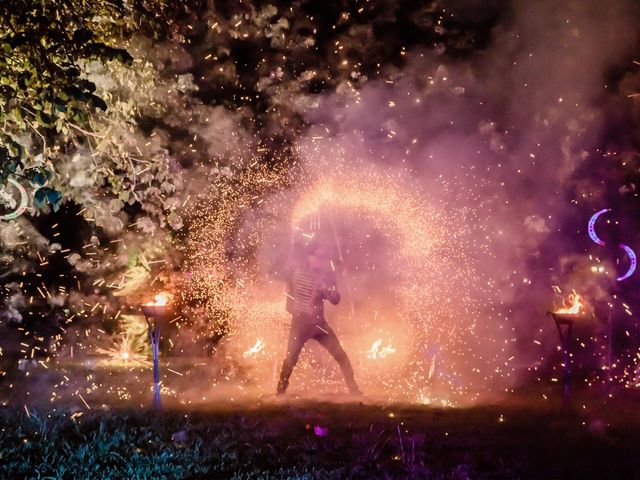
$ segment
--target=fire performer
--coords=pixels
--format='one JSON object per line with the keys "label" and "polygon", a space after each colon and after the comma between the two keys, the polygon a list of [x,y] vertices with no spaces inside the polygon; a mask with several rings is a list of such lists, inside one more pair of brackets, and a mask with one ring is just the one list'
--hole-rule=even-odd
{"label": "fire performer", "polygon": [[355,381],[352,367],[348,357],[334,332],[328,324],[324,316],[324,301],[327,300],[336,306],[340,300],[340,295],[336,288],[335,276],[331,270],[327,268],[327,255],[324,249],[318,244],[312,243],[306,247],[306,260],[301,262],[288,274],[286,310],[292,315],[286,358],[283,363],[277,390],[278,395],[284,394],[288,386],[290,376],[305,343],[312,338],[328,350],[338,363],[345,378],[350,393],[354,395],[362,395]]}

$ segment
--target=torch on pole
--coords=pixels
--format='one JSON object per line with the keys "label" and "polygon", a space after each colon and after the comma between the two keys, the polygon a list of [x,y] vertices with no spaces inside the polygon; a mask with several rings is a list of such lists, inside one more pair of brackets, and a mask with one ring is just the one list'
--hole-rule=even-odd
{"label": "torch on pole", "polygon": [[576,316],[575,314],[565,314],[561,313],[547,312],[547,315],[552,317],[556,325],[560,339],[563,352],[563,374],[562,378],[563,394],[563,403],[564,407],[568,407],[570,404],[570,396],[571,362],[571,347],[572,331]]}
{"label": "torch on pole", "polygon": [[142,308],[147,324],[152,349],[153,359],[154,394],[152,406],[154,410],[159,411],[161,407],[159,368],[159,347],[161,335],[161,325],[166,318],[168,296],[165,294],[160,294],[155,296],[155,302],[143,305]]}

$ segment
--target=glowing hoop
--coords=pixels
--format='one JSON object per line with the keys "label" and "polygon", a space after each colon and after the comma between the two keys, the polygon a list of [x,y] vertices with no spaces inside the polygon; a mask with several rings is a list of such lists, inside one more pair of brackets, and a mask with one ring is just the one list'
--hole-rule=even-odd
{"label": "glowing hoop", "polygon": [[16,218],[23,214],[26,210],[28,206],[28,196],[26,191],[22,185],[18,182],[11,178],[7,178],[8,182],[14,185],[19,191],[21,196],[19,204],[16,210],[10,213],[0,216],[0,220],[11,220]]}
{"label": "glowing hoop", "polygon": [[597,235],[595,231],[595,224],[599,217],[607,212],[611,210],[607,208],[599,211],[594,214],[590,219],[588,223],[588,232],[589,236],[592,240],[592,241],[601,246],[605,246],[605,242],[600,239]]}
{"label": "glowing hoop", "polygon": [[618,281],[622,281],[630,277],[634,272],[637,266],[637,258],[635,252],[628,246],[624,244],[618,245],[626,252],[629,257],[631,262],[629,268],[625,274],[621,276],[616,279]]}

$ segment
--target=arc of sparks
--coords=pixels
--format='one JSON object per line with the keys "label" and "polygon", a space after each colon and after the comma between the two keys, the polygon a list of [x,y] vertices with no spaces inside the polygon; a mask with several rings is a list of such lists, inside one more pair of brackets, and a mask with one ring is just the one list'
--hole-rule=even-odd
{"label": "arc of sparks", "polygon": [[599,217],[610,210],[609,208],[605,208],[593,214],[588,223],[588,232],[589,236],[592,240],[592,241],[601,246],[605,246],[605,242],[600,239],[597,235],[595,231],[595,224]]}
{"label": "arc of sparks", "polygon": [[636,269],[637,265],[637,257],[634,251],[629,246],[624,244],[618,245],[626,252],[629,257],[631,262],[629,267],[626,273],[615,280],[622,281],[628,278],[633,274]]}
{"label": "arc of sparks", "polygon": [[18,182],[14,179],[8,177],[7,181],[12,184],[17,188],[20,193],[20,201],[18,207],[13,212],[0,216],[0,220],[11,220],[16,218],[23,214],[26,210],[28,205],[28,196],[26,191],[24,187]]}

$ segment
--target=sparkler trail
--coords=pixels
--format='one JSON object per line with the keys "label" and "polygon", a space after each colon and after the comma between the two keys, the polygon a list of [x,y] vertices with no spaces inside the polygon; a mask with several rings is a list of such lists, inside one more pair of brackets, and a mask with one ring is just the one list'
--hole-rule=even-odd
{"label": "sparkler trail", "polygon": [[[334,175],[305,172],[297,189],[290,189],[285,178],[254,172],[236,185],[237,191],[229,192],[235,208],[199,203],[194,215],[191,237],[195,240],[189,249],[190,277],[187,296],[203,307],[201,338],[224,332],[221,348],[237,362],[248,365],[250,373],[246,380],[266,394],[273,389],[274,373],[284,354],[288,320],[284,307],[283,285],[278,273],[278,265],[291,254],[291,228],[300,239],[319,238],[335,251],[332,267],[340,274],[338,281],[348,298],[332,312],[331,322],[344,340],[345,347],[355,359],[357,373],[373,395],[384,390],[405,398],[423,398],[430,384],[443,395],[472,400],[489,376],[479,378],[467,357],[475,351],[476,328],[483,308],[475,294],[491,300],[492,292],[477,285],[472,260],[466,253],[465,218],[472,212],[462,210],[451,216],[428,199],[408,178],[363,165],[350,167],[344,162]],[[313,380],[319,358],[304,353],[295,375],[304,378],[295,382],[306,388]],[[438,345],[440,371],[436,371],[435,356],[422,354],[427,345]],[[391,345],[376,345],[375,331],[386,330]],[[335,375],[326,381],[330,389]],[[210,322],[223,317],[222,323]],[[346,294],[344,285],[352,285]]]}

